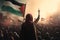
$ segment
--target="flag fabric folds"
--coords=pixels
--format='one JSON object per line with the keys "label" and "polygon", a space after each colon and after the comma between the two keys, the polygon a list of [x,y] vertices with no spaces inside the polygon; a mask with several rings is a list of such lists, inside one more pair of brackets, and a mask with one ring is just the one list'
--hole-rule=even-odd
{"label": "flag fabric folds", "polygon": [[7,11],[14,14],[21,16],[23,14],[21,12],[13,9],[12,7],[8,6],[2,6],[2,11]]}
{"label": "flag fabric folds", "polygon": [[[25,13],[26,4],[23,4],[23,3],[19,3],[20,2],[14,1],[14,0],[11,1],[11,0],[8,1],[7,2],[5,1],[5,3],[7,3],[7,4],[3,4],[3,6],[1,7],[2,11],[5,11],[19,16],[24,16]],[[19,7],[16,7],[16,6],[19,6]],[[9,3],[9,2],[11,2]],[[8,4],[8,5],[7,5]],[[20,4],[20,5],[19,4]],[[18,9],[18,10],[17,10]]]}

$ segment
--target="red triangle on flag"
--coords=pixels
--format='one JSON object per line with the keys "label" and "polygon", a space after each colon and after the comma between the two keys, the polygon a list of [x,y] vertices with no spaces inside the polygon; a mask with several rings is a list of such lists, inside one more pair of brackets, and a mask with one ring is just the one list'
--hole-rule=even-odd
{"label": "red triangle on flag", "polygon": [[21,8],[19,8],[23,15],[23,17],[25,13],[25,9],[26,5],[25,4],[21,6],[19,7]]}

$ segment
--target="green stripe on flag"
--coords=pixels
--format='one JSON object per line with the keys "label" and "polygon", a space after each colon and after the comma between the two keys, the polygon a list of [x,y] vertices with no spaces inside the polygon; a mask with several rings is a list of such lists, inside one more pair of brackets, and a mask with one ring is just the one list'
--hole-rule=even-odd
{"label": "green stripe on flag", "polygon": [[22,15],[21,11],[18,11],[9,6],[5,6],[3,5],[1,9],[3,10],[1,11],[6,11],[19,16],[23,16]]}

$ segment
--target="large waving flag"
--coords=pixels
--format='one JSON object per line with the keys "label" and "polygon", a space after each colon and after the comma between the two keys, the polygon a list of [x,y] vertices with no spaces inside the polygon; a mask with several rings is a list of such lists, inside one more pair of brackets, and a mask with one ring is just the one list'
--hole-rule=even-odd
{"label": "large waving flag", "polygon": [[[20,25],[20,22],[23,22],[23,19],[25,12],[26,3],[21,2],[19,2],[23,0],[0,0],[0,13],[1,11],[0,15],[0,19],[3,19],[1,20],[0,21],[3,25],[4,26],[8,26],[13,25],[17,26]],[[25,2],[25,1],[24,0],[24,2]],[[1,16],[1,14],[2,14],[2,15]]]}
{"label": "large waving flag", "polygon": [[25,10],[26,4],[17,2],[18,1],[12,0],[5,0],[3,6],[1,7],[2,11],[5,11],[19,16],[24,16],[25,12]]}

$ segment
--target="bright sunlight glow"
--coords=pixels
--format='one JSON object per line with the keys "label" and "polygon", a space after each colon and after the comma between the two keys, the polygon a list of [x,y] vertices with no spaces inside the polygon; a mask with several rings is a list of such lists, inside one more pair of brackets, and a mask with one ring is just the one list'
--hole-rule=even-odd
{"label": "bright sunlight glow", "polygon": [[40,18],[45,18],[45,19],[56,12],[57,12],[58,8],[58,4],[60,3],[60,0],[29,0],[27,1],[27,5],[26,8],[27,6],[26,11],[26,15],[28,13],[32,14],[34,18],[37,18],[38,13],[38,9],[40,9]]}

